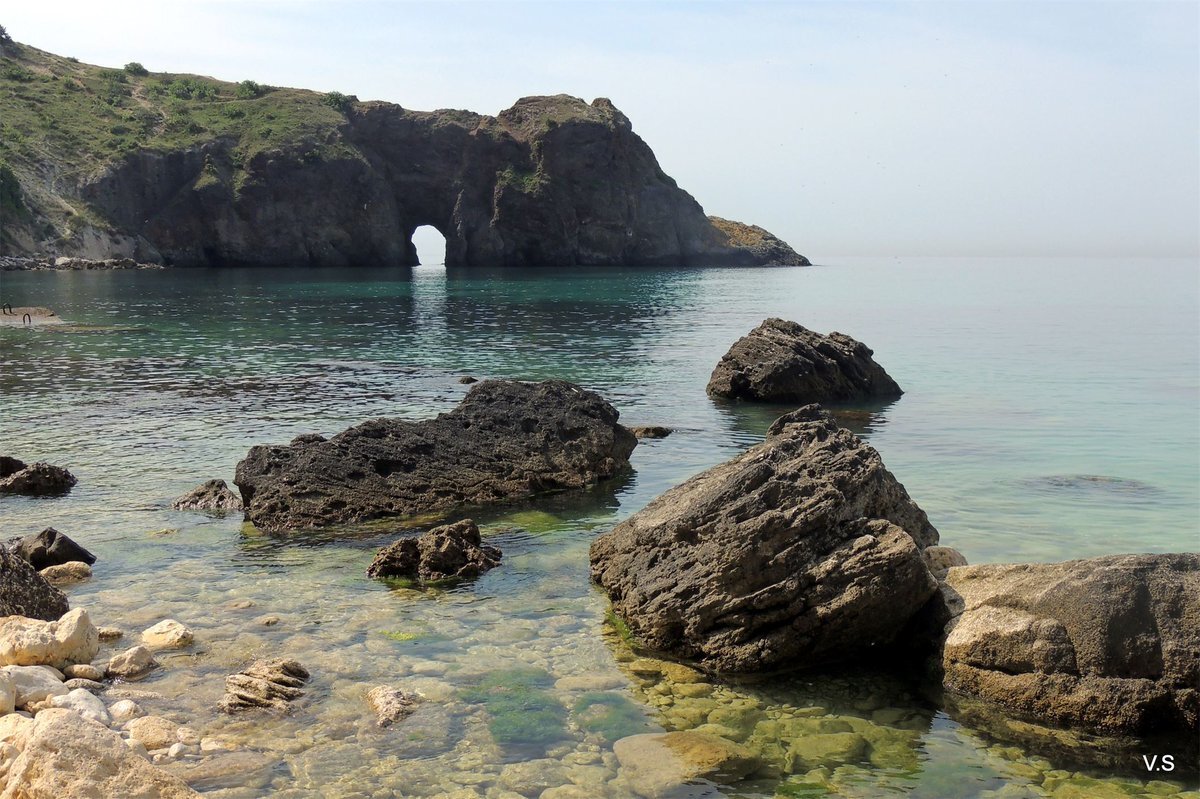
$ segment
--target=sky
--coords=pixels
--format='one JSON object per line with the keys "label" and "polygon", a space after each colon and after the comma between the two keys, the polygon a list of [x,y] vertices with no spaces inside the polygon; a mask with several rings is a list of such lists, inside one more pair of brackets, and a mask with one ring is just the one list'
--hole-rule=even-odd
{"label": "sky", "polygon": [[761,225],[816,260],[833,256],[973,255],[1200,256],[1200,2],[1040,0],[872,3],[840,2],[326,2],[243,0],[58,2],[8,3],[0,21],[17,41],[107,67],[137,60],[151,69],[348,93],[423,110],[457,107],[494,115],[524,95],[565,93],[585,98],[608,97],[626,113],[665,169],[712,214]]}

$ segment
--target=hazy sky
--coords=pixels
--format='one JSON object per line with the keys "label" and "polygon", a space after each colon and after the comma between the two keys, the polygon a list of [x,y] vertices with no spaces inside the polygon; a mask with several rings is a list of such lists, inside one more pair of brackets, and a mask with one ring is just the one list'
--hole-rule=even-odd
{"label": "hazy sky", "polygon": [[612,99],[657,154],[662,166],[710,212],[762,225],[816,260],[834,255],[973,254],[1200,255],[1200,2],[1136,2],[662,3],[199,2],[90,1],[7,3],[0,20],[18,41],[94,63],[118,66],[135,59],[150,68],[344,92],[424,110],[450,106],[495,114],[523,95],[560,93]]}

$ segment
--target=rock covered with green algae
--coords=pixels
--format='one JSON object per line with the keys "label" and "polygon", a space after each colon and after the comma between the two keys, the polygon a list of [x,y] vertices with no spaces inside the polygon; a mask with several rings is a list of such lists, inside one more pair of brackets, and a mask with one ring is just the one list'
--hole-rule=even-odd
{"label": "rock covered with green algae", "polygon": [[608,592],[614,611],[649,649],[695,660],[714,670],[740,672],[799,668],[841,659],[890,644],[934,592],[936,583],[922,557],[922,548],[936,543],[939,536],[924,513],[884,465],[878,453],[836,422],[817,406],[808,406],[777,419],[762,444],[669,490],[591,545],[591,577]]}
{"label": "rock covered with green algae", "polygon": [[727,783],[736,781],[755,771],[759,765],[759,759],[750,749],[716,736],[692,731],[640,734],[621,739],[614,744],[614,751],[621,766],[621,776],[641,795],[654,798],[668,796],[681,786],[696,780],[710,780]]}

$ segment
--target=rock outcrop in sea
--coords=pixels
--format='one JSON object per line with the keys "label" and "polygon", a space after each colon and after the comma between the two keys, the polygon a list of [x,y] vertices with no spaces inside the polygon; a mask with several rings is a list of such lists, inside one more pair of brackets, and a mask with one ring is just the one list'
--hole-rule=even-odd
{"label": "rock outcrop in sea", "polygon": [[360,521],[388,516],[448,511],[458,506],[510,501],[537,494],[591,486],[624,470],[637,439],[618,422],[618,411],[600,396],[563,380],[541,382],[485,381],[474,385],[456,409],[420,423],[392,418],[373,419],[327,439],[313,435],[299,437],[288,446],[256,445],[237,466],[235,482],[241,491],[247,520],[265,530],[281,530]]}
{"label": "rock outcrop in sea", "polygon": [[814,404],[777,419],[762,444],[667,491],[591,545],[591,578],[608,592],[614,610],[647,648],[696,661],[713,670],[740,672],[797,668],[846,658],[890,643],[935,592],[935,583],[921,552],[938,541],[938,532],[883,463],[879,455]]}
{"label": "rock outcrop in sea", "polygon": [[90,566],[96,562],[96,556],[68,536],[49,526],[40,532],[17,540],[12,546],[14,552],[32,565],[35,569],[40,570],[73,562],[81,562]]}
{"label": "rock outcrop in sea", "polygon": [[1012,714],[1054,725],[1120,734],[1195,733],[1200,712],[1200,555],[1192,554],[1120,555],[1049,564],[976,565],[949,569],[944,593],[952,615],[941,655],[946,690],[994,702]]}
{"label": "rock outcrop in sea", "polygon": [[0,617],[11,616],[21,616],[48,621],[56,621],[70,609],[66,595],[51,585],[26,561],[4,546],[0,546]]}
{"label": "rock outcrop in sea", "polygon": [[175,499],[172,504],[172,510],[194,510],[213,511],[219,513],[243,509],[241,497],[229,488],[226,482],[221,479],[211,479],[185,494]]}
{"label": "rock outcrop in sea", "polygon": [[437,527],[417,537],[405,537],[381,549],[367,571],[367,576],[374,578],[400,577],[423,582],[438,582],[473,578],[499,564],[501,557],[500,549],[482,544],[480,530],[472,520],[467,519]]}
{"label": "rock outcrop in sea", "polygon": [[834,332],[826,336],[807,329],[797,323],[777,318],[769,318],[734,344],[718,363],[711,375],[706,391],[713,396],[765,402],[800,404],[853,401],[874,398],[898,397],[904,392],[873,358],[873,352],[864,344],[842,333]]}
{"label": "rock outcrop in sea", "polygon": [[58,496],[69,492],[78,481],[66,468],[43,462],[38,462],[30,465],[18,459],[6,456],[0,456],[0,494],[11,494],[31,496]]}
{"label": "rock outcrop in sea", "polygon": [[[105,79],[106,71],[15,43],[6,60],[16,72],[71,72],[82,98],[56,91],[57,84],[23,83],[22,97],[0,95],[0,117],[25,118],[27,104],[37,102],[39,119],[71,118],[73,124],[123,133],[93,141],[39,135],[28,147],[10,149],[5,191],[15,199],[0,236],[0,255],[24,256],[37,263],[55,261],[48,254],[90,259],[63,261],[85,267],[98,260],[130,267],[146,262],[185,266],[417,264],[412,235],[419,226],[433,226],[446,238],[446,266],[701,265],[808,264],[805,258],[761,228],[706,216],[700,204],[663,171],[651,149],[634,131],[629,119],[605,97],[590,101],[565,95],[524,97],[494,117],[452,108],[423,113],[385,102],[360,102],[351,96],[258,86],[246,93],[246,87],[195,76],[124,74],[118,87],[92,101],[93,81]],[[195,87],[201,97],[165,96],[159,87],[175,78]]]}

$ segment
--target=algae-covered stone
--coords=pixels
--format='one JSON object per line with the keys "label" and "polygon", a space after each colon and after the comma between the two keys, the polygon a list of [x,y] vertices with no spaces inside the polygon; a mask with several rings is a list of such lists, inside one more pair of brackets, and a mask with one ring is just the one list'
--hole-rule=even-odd
{"label": "algae-covered stone", "polygon": [[789,746],[785,766],[789,772],[795,773],[822,766],[832,767],[862,760],[867,750],[867,740],[860,735],[852,732],[839,732],[806,736],[793,740]]}
{"label": "algae-covered stone", "polygon": [[572,718],[577,726],[584,731],[597,734],[606,742],[611,742],[646,730],[649,725],[644,710],[622,694],[610,692],[591,692],[578,697],[572,709]]}
{"label": "algae-covered stone", "polygon": [[760,763],[758,756],[749,748],[715,736],[689,731],[656,734],[650,733],[631,736],[617,741],[613,748],[621,767],[621,774],[637,792],[649,797],[662,797],[679,786],[696,779],[710,779],[720,782],[733,782],[753,772]]}

